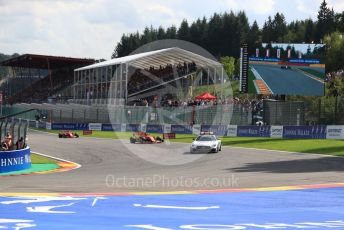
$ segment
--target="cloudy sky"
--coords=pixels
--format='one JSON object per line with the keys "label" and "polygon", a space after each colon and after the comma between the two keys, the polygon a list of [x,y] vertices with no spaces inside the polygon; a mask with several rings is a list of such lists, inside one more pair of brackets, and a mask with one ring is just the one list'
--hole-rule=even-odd
{"label": "cloudy sky", "polygon": [[[102,58],[109,59],[116,44],[123,33],[142,31],[145,26],[149,25],[166,27],[173,24],[178,26],[184,18],[190,21],[204,16],[208,17],[215,12],[234,11],[245,10],[251,23],[256,19],[261,26],[269,15],[273,15],[277,12],[282,12],[286,17],[287,21],[309,18],[315,19],[322,0],[261,0],[257,1],[251,0],[183,0],[123,0],[119,1],[113,0],[0,0],[0,52],[8,54],[17,53],[28,53],[80,57]],[[344,10],[344,0],[326,0],[335,11],[340,12]]]}

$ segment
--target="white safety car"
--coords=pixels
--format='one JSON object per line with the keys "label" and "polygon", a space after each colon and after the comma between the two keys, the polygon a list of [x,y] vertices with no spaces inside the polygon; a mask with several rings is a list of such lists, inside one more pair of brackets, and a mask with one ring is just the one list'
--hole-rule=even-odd
{"label": "white safety car", "polygon": [[190,151],[191,153],[196,152],[213,152],[217,153],[217,152],[221,151],[222,147],[221,144],[221,140],[218,139],[215,135],[208,133],[201,133],[192,143],[190,149]]}

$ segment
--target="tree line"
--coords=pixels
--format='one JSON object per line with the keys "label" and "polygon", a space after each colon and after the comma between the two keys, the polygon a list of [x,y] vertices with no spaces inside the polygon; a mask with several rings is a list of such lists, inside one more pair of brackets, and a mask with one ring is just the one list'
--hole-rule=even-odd
{"label": "tree line", "polygon": [[317,20],[308,19],[302,20],[298,20],[287,23],[285,17],[282,13],[277,13],[273,16],[269,16],[261,29],[256,21],[250,24],[246,13],[242,11],[235,13],[233,11],[227,12],[221,14],[215,13],[208,19],[204,17],[191,22],[184,19],[178,27],[173,25],[167,28],[160,27],[156,29],[152,26],[145,28],[142,33],[137,32],[123,35],[113,51],[112,58],[120,57],[128,55],[133,51],[143,45],[153,41],[164,39],[178,39],[192,42],[205,48],[216,57],[219,59],[225,56],[239,58],[239,48],[242,43],[248,43],[250,53],[254,53],[255,49],[263,43],[323,43],[325,37],[335,32],[344,33],[344,12],[337,13],[327,5],[325,0],[320,5],[318,13]]}

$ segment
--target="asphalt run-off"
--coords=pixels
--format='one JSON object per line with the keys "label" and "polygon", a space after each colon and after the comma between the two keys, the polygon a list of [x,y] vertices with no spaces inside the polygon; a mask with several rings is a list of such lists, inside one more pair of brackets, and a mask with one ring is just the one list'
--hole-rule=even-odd
{"label": "asphalt run-off", "polygon": [[137,195],[95,194],[62,195],[52,194],[46,196],[30,194],[26,196],[15,194],[0,197],[0,228],[17,229],[122,229],[151,229],[158,230],[181,229],[289,229],[344,229],[344,199],[343,195],[344,187],[335,187],[329,186],[330,188],[266,191],[214,192],[199,194],[168,194],[160,195],[141,194]]}

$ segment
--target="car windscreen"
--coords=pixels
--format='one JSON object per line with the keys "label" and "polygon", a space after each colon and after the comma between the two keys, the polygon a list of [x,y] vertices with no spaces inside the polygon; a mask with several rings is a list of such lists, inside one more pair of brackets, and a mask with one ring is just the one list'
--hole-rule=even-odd
{"label": "car windscreen", "polygon": [[217,139],[213,136],[200,136],[195,140],[198,141],[214,141]]}

